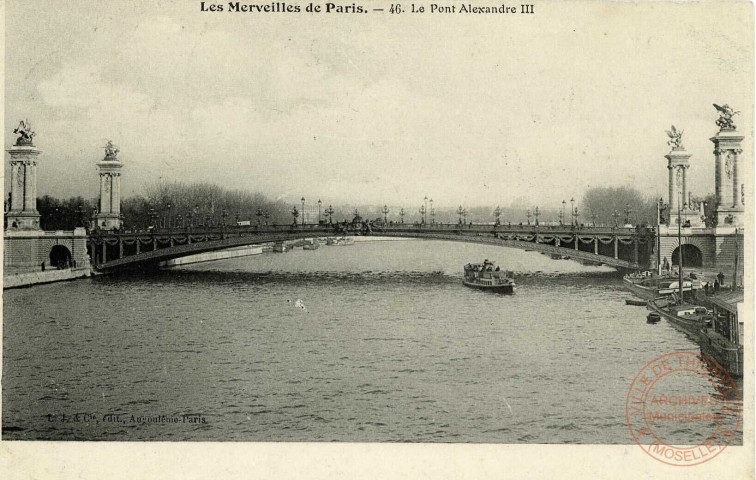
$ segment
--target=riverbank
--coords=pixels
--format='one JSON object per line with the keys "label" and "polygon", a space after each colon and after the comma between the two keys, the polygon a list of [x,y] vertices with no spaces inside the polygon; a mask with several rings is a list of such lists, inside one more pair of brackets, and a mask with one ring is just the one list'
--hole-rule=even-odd
{"label": "riverbank", "polygon": [[87,267],[82,267],[60,270],[52,270],[11,274],[3,276],[3,289],[8,289],[26,287],[34,285],[51,283],[63,281],[68,281],[91,276],[91,270],[88,265]]}

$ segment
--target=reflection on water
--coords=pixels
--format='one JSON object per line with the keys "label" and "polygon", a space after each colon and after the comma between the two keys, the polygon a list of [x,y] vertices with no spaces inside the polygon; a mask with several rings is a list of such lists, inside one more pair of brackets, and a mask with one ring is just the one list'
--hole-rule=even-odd
{"label": "reflection on water", "polygon": [[[486,442],[517,443],[632,443],[625,420],[625,399],[633,378],[649,360],[674,350],[698,350],[694,341],[665,323],[646,325],[644,307],[625,307],[620,275],[608,268],[581,266],[571,261],[555,261],[537,253],[487,246],[420,241],[370,243],[240,258],[190,266],[144,278],[136,276],[106,277],[4,292],[3,438],[19,439]],[[516,273],[516,295],[498,295],[467,288],[461,285],[462,265],[487,258]],[[685,425],[671,435],[682,444],[698,440],[697,425]],[[714,391],[706,381],[684,385],[706,394]],[[293,306],[298,298],[307,309]]]}

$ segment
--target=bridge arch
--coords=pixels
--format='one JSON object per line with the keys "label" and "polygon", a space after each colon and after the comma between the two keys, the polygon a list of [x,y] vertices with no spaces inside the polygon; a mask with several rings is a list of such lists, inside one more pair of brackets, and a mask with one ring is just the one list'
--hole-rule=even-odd
{"label": "bridge arch", "polygon": [[49,256],[50,265],[53,267],[62,268],[67,268],[72,266],[72,255],[70,250],[66,246],[58,244],[53,246],[50,251]]}
{"label": "bridge arch", "polygon": [[[100,233],[90,237],[92,260],[98,270],[108,271],[156,266],[159,262],[194,254],[235,247],[333,235],[357,235],[414,238],[476,243],[531,250],[601,263],[620,268],[637,269],[647,260],[651,243],[648,232],[638,232],[634,229],[599,228],[589,229],[530,227],[503,227],[495,228],[486,224],[461,227],[449,224],[425,227],[398,225],[374,231],[370,228],[355,229],[325,225],[300,227],[284,226],[267,226],[263,229],[253,228],[216,231],[190,231],[176,229],[162,232]],[[558,235],[560,241],[557,246],[555,239]]]}
{"label": "bridge arch", "polygon": [[683,259],[683,267],[690,267],[699,268],[703,267],[704,256],[700,248],[692,244],[684,244],[674,249],[672,253],[672,265],[679,265],[680,251],[682,247]]}

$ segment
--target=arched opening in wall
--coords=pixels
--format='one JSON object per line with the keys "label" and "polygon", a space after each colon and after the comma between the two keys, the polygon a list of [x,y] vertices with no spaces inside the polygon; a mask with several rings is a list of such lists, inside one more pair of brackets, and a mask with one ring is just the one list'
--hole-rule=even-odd
{"label": "arched opening in wall", "polygon": [[[703,267],[703,256],[701,250],[694,245],[688,244],[682,244],[683,254],[683,267]],[[679,265],[680,246],[672,252],[672,265]]]}
{"label": "arched opening in wall", "polygon": [[62,245],[56,245],[52,247],[49,255],[50,261],[50,265],[55,268],[69,268],[72,264],[72,256],[70,250],[66,247]]}

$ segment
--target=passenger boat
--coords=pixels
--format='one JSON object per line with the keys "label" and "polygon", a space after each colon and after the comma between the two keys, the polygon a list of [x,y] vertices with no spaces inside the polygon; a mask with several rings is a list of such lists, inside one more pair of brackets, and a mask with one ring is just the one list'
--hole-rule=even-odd
{"label": "passenger boat", "polygon": [[689,304],[676,304],[676,296],[658,298],[648,302],[648,308],[662,317],[666,319],[676,327],[696,337],[700,336],[700,331],[705,323],[713,318],[711,311],[706,308],[699,305]]}
{"label": "passenger boat", "polygon": [[319,248],[320,244],[320,242],[316,239],[305,239],[303,246],[303,250],[315,250]]}
{"label": "passenger boat", "polygon": [[486,259],[483,263],[470,264],[464,265],[464,277],[463,284],[469,287],[501,293],[513,293],[515,286],[512,273],[503,271],[492,262]]}

